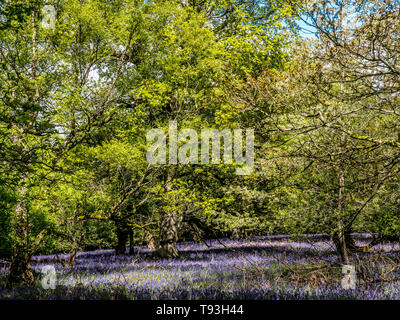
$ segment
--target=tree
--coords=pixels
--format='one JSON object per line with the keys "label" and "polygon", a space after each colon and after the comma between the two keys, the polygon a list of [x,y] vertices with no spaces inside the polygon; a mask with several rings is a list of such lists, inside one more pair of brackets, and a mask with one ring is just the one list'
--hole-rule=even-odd
{"label": "tree", "polygon": [[[13,210],[11,232],[13,236],[12,261],[9,278],[9,287],[19,283],[29,283],[33,280],[29,265],[32,254],[38,249],[46,229],[34,234],[33,205],[37,206],[38,212],[45,212],[37,200],[44,182],[55,178],[57,172],[63,172],[62,162],[77,145],[95,143],[93,137],[110,122],[115,113],[116,102],[127,89],[121,81],[121,75],[127,66],[126,59],[134,50],[135,39],[133,37],[136,21],[126,14],[129,10],[129,4],[123,7],[117,2],[105,3],[101,1],[94,1],[87,3],[76,1],[60,2],[57,8],[57,22],[55,30],[45,29],[40,25],[42,1],[27,1],[16,7],[16,2],[10,1],[2,5],[2,13],[15,12],[16,8],[24,8],[17,12],[17,20],[12,13],[4,18],[9,22],[7,30],[2,29],[0,34],[1,38],[0,55],[2,72],[0,76],[1,87],[0,124],[2,136],[1,159],[4,169],[12,166],[15,179],[6,181],[9,185],[13,186],[16,200]],[[119,55],[115,48],[123,48]]]}
{"label": "tree", "polygon": [[[398,42],[399,18],[398,3],[391,1],[339,1],[330,3],[322,2],[312,2],[306,11],[309,23],[316,29],[320,40],[316,55],[321,62],[329,66],[319,85],[321,89],[335,83],[340,86],[340,90],[332,92],[334,100],[346,104],[346,108],[340,113],[366,120],[368,126],[356,125],[329,125],[344,139],[350,139],[362,152],[358,155],[376,166],[369,176],[375,177],[371,181],[368,198],[358,210],[354,210],[344,221],[344,228],[351,230],[354,222],[367,206],[378,194],[381,199],[387,196],[383,190],[386,183],[396,177],[398,170],[399,122],[398,115],[399,72],[398,67],[399,57]],[[349,237],[348,245],[354,247]]]}
{"label": "tree", "polygon": [[[195,3],[176,7],[175,17],[161,33],[164,45],[159,46],[159,38],[155,38],[154,53],[159,48],[162,59],[153,59],[156,63],[150,67],[155,68],[159,77],[147,83],[141,96],[147,98],[147,106],[153,106],[149,112],[153,121],[158,127],[167,128],[169,120],[177,120],[180,127],[203,128],[207,126],[217,128],[243,126],[251,122],[241,122],[241,104],[235,104],[227,98],[229,90],[242,86],[248,79],[250,74],[255,74],[264,68],[273,68],[282,62],[284,42],[280,33],[284,28],[280,27],[280,20],[290,17],[291,13],[287,5],[251,8],[250,2],[239,2],[239,7],[233,7],[238,3],[229,1],[223,4],[209,2]],[[180,201],[168,194],[185,193],[174,181],[192,181],[196,186],[192,188],[204,191],[205,180],[197,172],[216,174],[208,167],[202,170],[194,166],[165,167],[163,187],[166,192],[166,198],[175,203]],[[164,257],[176,256],[176,242],[178,238],[179,229],[175,224],[182,220],[181,215],[187,216],[188,212],[183,211],[178,204],[168,205],[166,202],[163,206],[167,211],[162,215],[165,219],[160,222],[160,255]],[[229,174],[221,180],[219,176],[214,180],[228,182]],[[163,96],[154,97],[154,92],[163,92]],[[212,194],[207,192],[210,202],[214,202]],[[218,171],[218,175],[226,175],[223,170]],[[164,17],[163,7],[158,16]],[[221,190],[225,186],[221,185],[216,188]],[[149,90],[153,95],[145,95]],[[203,207],[203,199],[198,206]],[[198,214],[196,204],[194,208]]]}
{"label": "tree", "polygon": [[[344,262],[348,262],[348,256],[355,252],[367,249],[386,238],[381,235],[364,248],[357,247],[350,237],[351,231],[365,225],[363,221],[365,217],[379,216],[376,199],[393,198],[385,191],[387,183],[396,179],[398,172],[397,148],[398,144],[396,107],[398,103],[396,72],[391,64],[397,61],[396,34],[397,23],[389,23],[397,14],[396,8],[388,2],[331,2],[321,1],[305,7],[309,23],[318,30],[319,37],[306,46],[294,43],[297,53],[292,63],[279,76],[267,74],[253,82],[249,90],[242,91],[236,98],[252,104],[251,112],[264,114],[264,121],[259,121],[259,126],[264,128],[264,136],[270,136],[264,147],[263,162],[271,171],[281,175],[281,170],[277,170],[277,166],[284,166],[288,172],[276,192],[290,193],[292,204],[280,206],[285,219],[296,217],[294,229],[329,232],[337,247],[338,253]],[[371,231],[382,230],[381,219],[377,219]],[[353,22],[352,26],[344,24],[351,10]],[[390,28],[394,37],[386,37]]]}

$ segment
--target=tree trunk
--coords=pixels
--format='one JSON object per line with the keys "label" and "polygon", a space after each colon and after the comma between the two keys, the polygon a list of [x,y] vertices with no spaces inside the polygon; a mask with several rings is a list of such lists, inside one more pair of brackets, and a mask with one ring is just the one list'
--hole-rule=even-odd
{"label": "tree trunk", "polygon": [[126,245],[128,238],[129,234],[129,230],[126,228],[121,226],[117,226],[117,238],[118,240],[116,248],[115,246],[115,251],[117,255],[122,255],[126,254]]}
{"label": "tree trunk", "polygon": [[15,209],[15,220],[14,231],[17,238],[15,245],[13,245],[13,253],[11,262],[10,271],[8,278],[7,287],[11,288],[17,285],[30,285],[33,281],[33,276],[30,264],[31,257],[33,253],[29,240],[29,236],[31,225],[30,223],[26,206],[26,199],[28,190],[27,181],[30,173],[25,173],[21,179],[21,185],[18,191],[20,198],[17,203]]}
{"label": "tree trunk", "polygon": [[[22,148],[25,153],[30,156],[26,161],[26,169],[21,178],[21,185],[18,191],[20,198],[17,203],[15,210],[15,235],[20,241],[13,246],[13,255],[10,268],[10,271],[7,282],[7,287],[11,288],[17,285],[32,285],[34,278],[30,264],[31,258],[39,245],[44,233],[42,231],[31,244],[29,237],[32,230],[32,225],[30,221],[26,205],[28,188],[29,169],[31,166],[31,151],[24,142],[23,137],[26,125],[23,125],[19,134],[12,135],[12,140],[14,144]],[[32,80],[35,81],[35,89],[34,100],[37,105],[39,103],[40,95],[38,83],[36,82],[38,65],[37,60],[37,21],[36,12],[34,9],[31,14],[32,26],[32,56],[31,60],[32,66]],[[34,126],[34,121],[30,121],[29,126]],[[37,110],[34,114],[35,119],[38,115]],[[15,98],[14,92],[11,98]]]}
{"label": "tree trunk", "polygon": [[[347,244],[348,240],[346,238],[346,232],[343,220],[345,204],[344,203],[345,181],[343,165],[342,161],[340,161],[339,166],[339,179],[338,202],[337,206],[338,216],[338,231],[335,237],[335,245],[338,252],[340,256],[342,261],[347,265],[349,261]],[[340,148],[343,149],[345,141],[345,134],[343,133],[340,140]]]}
{"label": "tree trunk", "polygon": [[336,248],[337,251],[340,256],[342,261],[346,264],[348,264],[349,260],[349,250],[348,246],[349,240],[345,230],[343,224],[342,220],[339,220],[339,229],[335,236],[336,240],[335,244]]}
{"label": "tree trunk", "polygon": [[[179,225],[178,216],[178,212],[176,208],[171,209],[166,207],[168,205],[166,202],[160,225],[159,246],[156,255],[162,258],[174,258],[179,256],[176,244],[178,240],[178,223]],[[171,186],[167,183],[165,185],[165,190],[167,193],[172,190]],[[176,206],[177,202],[176,193],[173,199],[173,205]]]}
{"label": "tree trunk", "polygon": [[[28,286],[32,285],[34,279],[30,263],[30,255],[19,252],[13,257],[10,268],[10,272],[8,277],[7,286],[8,288],[12,288],[19,285]],[[23,251],[21,247],[19,251]]]}
{"label": "tree trunk", "polygon": [[134,236],[133,231],[130,227],[129,232],[129,254],[131,255],[135,253],[134,244]]}
{"label": "tree trunk", "polygon": [[344,230],[342,234],[338,231],[333,234],[332,239],[335,245],[337,253],[338,253],[341,259],[345,264],[349,263],[349,254],[356,252],[361,250],[356,246],[356,245],[354,241],[351,236],[350,231],[348,231]]}
{"label": "tree trunk", "polygon": [[146,236],[147,244],[147,249],[151,250],[155,250],[156,248],[156,242],[154,236],[149,232],[147,232],[147,238]]}
{"label": "tree trunk", "polygon": [[174,258],[179,256],[178,251],[176,245],[178,238],[178,219],[177,212],[174,210],[164,213],[161,223],[160,228],[160,238],[159,247],[157,251],[157,255],[162,258]]}

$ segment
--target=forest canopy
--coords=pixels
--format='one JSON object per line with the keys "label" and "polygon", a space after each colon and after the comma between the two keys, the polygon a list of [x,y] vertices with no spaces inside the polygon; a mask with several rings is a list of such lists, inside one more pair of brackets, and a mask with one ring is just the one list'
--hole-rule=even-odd
{"label": "forest canopy", "polygon": [[[220,238],[242,238],[259,235],[326,234],[335,244],[338,256],[346,263],[355,252],[367,251],[377,244],[399,240],[400,216],[400,153],[400,2],[392,0],[279,0],[259,1],[237,0],[124,0],[55,0],[48,3],[41,0],[5,0],[0,3],[0,258],[11,262],[8,285],[33,282],[30,260],[34,254],[69,253],[72,261],[78,251],[112,248],[120,255],[134,252],[135,246],[145,245],[161,258],[178,258],[177,241],[199,241]],[[203,163],[198,153],[193,163],[149,163],[146,155],[152,143],[147,137],[149,131],[156,129],[168,133],[172,121],[179,131],[190,135],[176,140],[180,148],[194,130],[200,139],[201,130],[254,131],[254,167],[248,175],[238,175],[237,170],[243,164],[236,160],[251,149],[247,143],[228,164],[223,162],[229,139],[220,135],[212,144],[219,161]],[[360,248],[351,237],[353,232],[374,234],[372,242]],[[167,133],[164,141],[173,141],[173,134]]]}

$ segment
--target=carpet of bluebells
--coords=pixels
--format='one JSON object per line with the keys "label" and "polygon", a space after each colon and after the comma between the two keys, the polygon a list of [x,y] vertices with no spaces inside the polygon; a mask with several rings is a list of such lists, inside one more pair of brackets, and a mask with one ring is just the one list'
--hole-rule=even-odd
{"label": "carpet of bluebells", "polygon": [[[12,289],[5,289],[8,267],[0,267],[0,299],[127,299],[400,299],[400,281],[395,280],[399,276],[396,268],[390,270],[392,281],[380,281],[381,271],[387,267],[384,260],[377,270],[370,272],[373,280],[357,285],[357,289],[343,289],[340,282],[342,277],[340,264],[332,243],[322,235],[312,235],[304,238],[292,238],[285,236],[254,237],[248,240],[236,240],[228,239],[208,240],[202,243],[182,242],[177,245],[181,256],[177,259],[155,259],[151,251],[143,247],[137,247],[134,255],[115,256],[113,249],[78,253],[72,269],[64,268],[54,255],[43,255],[33,257],[32,265],[37,283],[29,288],[23,287]],[[53,265],[57,272],[57,289],[43,289],[40,282],[41,268],[46,265]],[[399,245],[387,244],[374,247],[374,252],[383,252],[391,262],[398,262]],[[369,241],[369,235],[358,235],[357,242],[362,245]],[[305,272],[295,272],[301,269]]]}

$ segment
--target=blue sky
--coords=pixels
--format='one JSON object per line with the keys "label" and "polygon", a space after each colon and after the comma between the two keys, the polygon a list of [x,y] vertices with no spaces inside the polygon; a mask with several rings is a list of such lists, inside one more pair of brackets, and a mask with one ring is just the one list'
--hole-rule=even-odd
{"label": "blue sky", "polygon": [[315,35],[316,30],[314,27],[310,26],[303,21],[299,19],[298,24],[299,25],[301,29],[300,32],[300,36],[304,38],[316,38]]}

